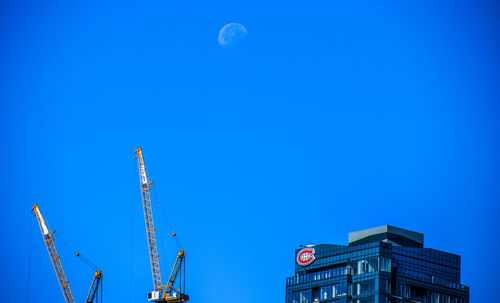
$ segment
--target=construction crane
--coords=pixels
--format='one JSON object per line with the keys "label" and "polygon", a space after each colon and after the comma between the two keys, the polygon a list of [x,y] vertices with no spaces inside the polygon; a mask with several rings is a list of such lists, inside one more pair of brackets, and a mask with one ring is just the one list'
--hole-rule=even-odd
{"label": "construction crane", "polygon": [[[62,264],[54,242],[54,235],[55,231],[50,231],[47,224],[40,211],[37,203],[32,208],[33,215],[37,218],[42,234],[45,243],[51,260],[59,282],[60,287],[63,293],[66,303],[75,303],[75,300]],[[76,255],[95,270],[94,278],[85,303],[98,303],[99,301],[98,290],[101,289],[101,303],[102,301],[102,278],[103,276],[101,271],[87,259],[82,256],[77,252]]]}
{"label": "construction crane", "polygon": [[100,269],[90,261],[79,253],[78,252],[74,254],[80,258],[83,262],[90,266],[95,271],[93,280],[86,299],[84,303],[91,303],[95,302],[98,303],[98,291],[100,288],[101,292],[101,299],[102,297],[102,277],[103,277],[101,269]]}
{"label": "construction crane", "polygon": [[[154,224],[152,207],[151,202],[150,187],[153,182],[148,179],[146,169],[141,147],[135,150],[138,161],[140,183],[147,239],[150,259],[154,290],[148,293],[148,301],[153,302],[166,302],[170,303],[185,302],[189,302],[189,295],[182,293],[181,288],[175,288],[175,283],[179,272],[185,258],[185,254],[184,249],[180,248],[173,268],[172,269],[167,285],[162,285],[159,257],[156,241],[156,233]],[[176,238],[176,233],[171,234]]]}

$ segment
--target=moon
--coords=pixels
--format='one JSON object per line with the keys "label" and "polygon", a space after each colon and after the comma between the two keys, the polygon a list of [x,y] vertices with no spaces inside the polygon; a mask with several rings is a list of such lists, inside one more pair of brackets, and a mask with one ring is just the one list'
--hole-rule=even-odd
{"label": "moon", "polygon": [[242,25],[238,23],[229,23],[222,27],[219,32],[218,39],[218,44],[224,47],[228,47],[236,45],[242,42],[246,38],[247,34],[247,29]]}

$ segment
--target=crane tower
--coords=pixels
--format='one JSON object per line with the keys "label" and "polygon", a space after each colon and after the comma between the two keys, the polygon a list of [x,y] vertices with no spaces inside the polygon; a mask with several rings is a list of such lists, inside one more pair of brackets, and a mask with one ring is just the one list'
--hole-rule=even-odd
{"label": "crane tower", "polygon": [[[170,303],[185,302],[189,302],[189,296],[181,292],[181,289],[174,286],[176,279],[185,257],[185,253],[183,249],[178,252],[176,260],[171,272],[167,285],[162,285],[159,257],[156,241],[156,233],[155,229],[151,202],[150,187],[153,182],[148,179],[146,169],[141,147],[135,150],[138,161],[140,184],[146,231],[153,282],[154,290],[148,293],[148,301],[153,302],[166,302]],[[171,233],[175,238],[176,234]]]}

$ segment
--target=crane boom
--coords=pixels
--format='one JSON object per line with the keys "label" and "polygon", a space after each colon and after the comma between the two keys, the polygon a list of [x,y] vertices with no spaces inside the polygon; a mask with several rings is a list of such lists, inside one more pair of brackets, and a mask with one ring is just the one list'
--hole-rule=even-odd
{"label": "crane boom", "polygon": [[173,268],[172,269],[168,283],[166,287],[166,292],[169,293],[174,289],[174,284],[175,282],[181,266],[183,262],[185,255],[183,248],[178,254]]}
{"label": "crane boom", "polygon": [[[153,182],[148,179],[141,147],[135,150],[137,156],[139,169],[139,174],[141,189],[141,194],[143,206],[147,237],[154,287],[154,291],[148,293],[148,301],[157,302],[177,303],[188,302],[189,300],[189,296],[181,292],[181,287],[175,289],[174,286],[177,276],[185,258],[185,254],[182,248],[178,254],[167,285],[162,285],[160,272],[159,257],[156,242],[156,234],[153,219],[150,191],[150,186]],[[175,238],[175,233],[172,234]]]}
{"label": "crane boom", "polygon": [[97,297],[100,284],[103,276],[100,269],[94,274],[94,278],[93,280],[86,299],[85,303],[93,303],[95,298],[97,300],[98,297]]}
{"label": "crane boom", "polygon": [[31,208],[38,221],[42,234],[45,243],[50,257],[55,271],[59,282],[60,287],[63,293],[66,303],[76,303],[74,298],[68,281],[64,270],[58,253],[54,242],[53,235],[54,231],[50,231],[43,217],[37,204],[36,204]]}
{"label": "crane boom", "polygon": [[147,177],[146,170],[141,147],[135,150],[137,155],[139,170],[139,174],[141,186],[141,192],[144,214],[147,237],[151,267],[154,287],[155,291],[160,291],[162,287],[159,258],[156,240],[156,234],[151,203],[150,188],[151,183]]}

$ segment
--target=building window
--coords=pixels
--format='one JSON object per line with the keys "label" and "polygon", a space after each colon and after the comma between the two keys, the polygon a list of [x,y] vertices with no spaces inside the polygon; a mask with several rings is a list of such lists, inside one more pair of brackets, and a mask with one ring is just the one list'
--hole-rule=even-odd
{"label": "building window", "polygon": [[356,295],[366,295],[371,294],[375,292],[375,281],[374,279],[370,279],[372,280],[361,281],[357,283]]}
{"label": "building window", "polygon": [[390,294],[391,292],[391,284],[389,280],[385,279],[381,279],[379,280],[380,292],[383,293]]}
{"label": "building window", "polygon": [[383,271],[387,272],[391,272],[391,259],[389,258],[384,257],[380,257],[380,270]]}
{"label": "building window", "polygon": [[310,303],[311,301],[311,290],[302,290],[304,291],[299,291],[292,293],[292,303]]}
{"label": "building window", "polygon": [[357,274],[362,274],[377,271],[378,269],[379,258],[377,257],[372,257],[361,260],[358,260],[356,264],[355,264],[357,268],[356,269]]}
{"label": "building window", "polygon": [[391,303],[391,299],[390,298],[392,297],[388,296],[382,295],[384,296],[380,296],[380,303]]}
{"label": "building window", "polygon": [[340,283],[337,283],[332,285],[326,286],[321,287],[319,290],[319,298],[321,301],[339,297],[341,296],[345,296],[347,291],[347,284],[344,282]]}
{"label": "building window", "polygon": [[320,288],[320,300],[326,300],[331,298],[331,293],[330,288],[329,286],[325,286]]}
{"label": "building window", "polygon": [[375,303],[375,296],[369,296],[371,297],[361,298],[358,299],[354,302],[359,303]]}
{"label": "building window", "polygon": [[399,286],[399,292],[398,294],[404,298],[409,299],[410,299],[410,286],[402,284],[400,285]]}
{"label": "building window", "polygon": [[305,291],[300,291],[299,296],[299,303],[307,303],[311,302],[311,290],[303,290]]}
{"label": "building window", "polygon": [[347,286],[346,282],[342,282],[338,284],[334,284],[335,292],[333,292],[334,290],[332,286],[332,295],[335,294],[335,298],[337,296],[342,296],[346,295],[347,291]]}

